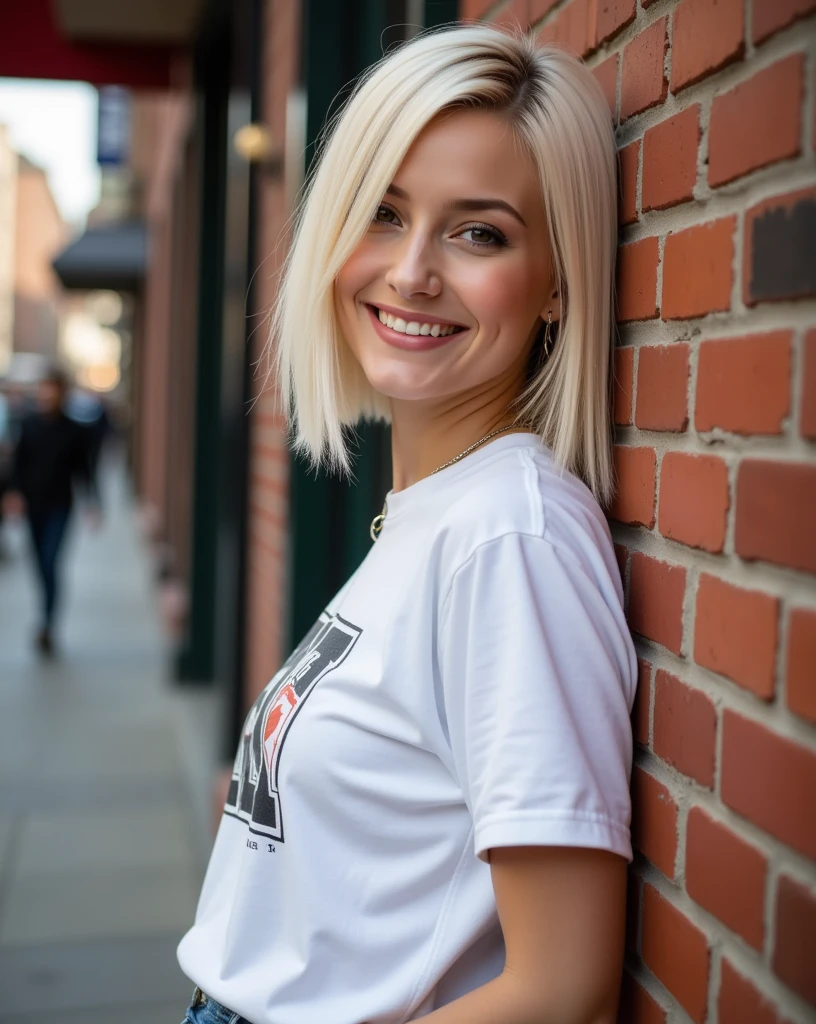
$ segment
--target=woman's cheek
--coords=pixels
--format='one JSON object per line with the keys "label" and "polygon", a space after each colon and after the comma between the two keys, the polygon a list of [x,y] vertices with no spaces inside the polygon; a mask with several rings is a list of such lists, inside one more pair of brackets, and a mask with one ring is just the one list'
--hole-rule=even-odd
{"label": "woman's cheek", "polygon": [[473,280],[472,285],[469,291],[472,298],[471,310],[481,323],[514,320],[525,321],[538,315],[538,306],[541,289],[536,289],[526,268],[507,265],[490,269]]}

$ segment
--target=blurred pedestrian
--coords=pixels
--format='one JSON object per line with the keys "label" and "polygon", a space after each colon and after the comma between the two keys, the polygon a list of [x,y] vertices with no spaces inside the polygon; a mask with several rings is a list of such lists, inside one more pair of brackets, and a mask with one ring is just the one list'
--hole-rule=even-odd
{"label": "blurred pedestrian", "polygon": [[90,519],[94,526],[100,521],[98,491],[92,467],[90,438],[86,429],[68,417],[63,409],[67,385],[64,373],[54,368],[37,384],[35,409],[23,420],[13,456],[10,486],[3,498],[3,508],[7,515],[25,515],[29,526],[41,594],[42,616],[35,643],[42,654],[51,655],[54,650],[53,628],[60,595],[59,558],[74,500],[74,486],[79,485],[84,490]]}
{"label": "blurred pedestrian", "polygon": [[[0,528],[2,528],[3,520],[3,497],[10,485],[14,446],[12,439],[11,424],[11,413],[10,404],[5,393],[0,389]],[[0,561],[6,557],[3,542],[2,532],[0,532]]]}
{"label": "blurred pedestrian", "polygon": [[76,422],[85,426],[88,436],[90,465],[92,473],[96,476],[103,447],[113,428],[105,401],[100,395],[83,389],[75,389],[68,394],[65,405],[65,413]]}

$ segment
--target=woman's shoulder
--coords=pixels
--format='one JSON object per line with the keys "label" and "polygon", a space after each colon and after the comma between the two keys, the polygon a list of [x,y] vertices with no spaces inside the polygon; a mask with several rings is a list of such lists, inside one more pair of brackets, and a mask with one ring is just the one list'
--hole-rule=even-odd
{"label": "woman's shoulder", "polygon": [[573,473],[557,465],[548,449],[541,445],[505,449],[479,467],[477,472],[462,477],[459,487],[440,516],[437,531],[448,559],[460,564],[470,558],[480,547],[513,535],[536,537],[582,562],[596,550],[605,557],[613,554],[610,534],[604,513],[589,488]]}

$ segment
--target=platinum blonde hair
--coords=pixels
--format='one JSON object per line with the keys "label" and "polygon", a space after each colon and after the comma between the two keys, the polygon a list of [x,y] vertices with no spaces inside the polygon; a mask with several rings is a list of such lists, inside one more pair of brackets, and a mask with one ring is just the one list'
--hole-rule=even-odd
{"label": "platinum blonde hair", "polygon": [[562,310],[558,338],[550,357],[532,375],[516,409],[518,420],[538,432],[557,462],[582,478],[602,502],[610,499],[613,483],[609,386],[613,323],[613,294],[617,228],[616,197],[616,150],[608,107],[598,82],[580,61],[558,48],[537,48],[532,40],[485,26],[471,25],[433,32],[414,39],[370,69],[326,133],[319,160],[301,201],[297,226],[272,317],[272,336],[282,397],[294,431],[295,446],[313,462],[348,471],[350,462],[343,429],[363,418],[390,419],[388,399],[371,387],[340,331],[334,304],[334,279],[368,229],[384,194],[412,143],[438,113],[459,108],[491,111],[505,118],[532,157],[539,174]]}

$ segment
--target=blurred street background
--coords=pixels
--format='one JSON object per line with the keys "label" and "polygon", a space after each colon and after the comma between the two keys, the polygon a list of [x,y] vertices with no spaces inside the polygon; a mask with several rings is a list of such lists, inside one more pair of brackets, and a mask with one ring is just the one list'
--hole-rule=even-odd
{"label": "blurred street background", "polygon": [[[369,526],[391,482],[389,433],[382,423],[360,425],[352,482],[313,472],[291,452],[264,358],[269,312],[291,236],[293,210],[328,122],[365,68],[424,28],[478,18],[565,48],[586,60],[607,99],[619,152],[620,222],[613,405],[618,493],[608,512],[641,670],[634,714],[633,842],[621,1024],[812,1024],[816,1010],[816,38],[816,0],[57,0],[0,0],[0,501],[6,495],[0,520],[0,1024],[179,1024],[192,988],[175,965],[175,943],[190,924],[242,722],[251,703],[370,547]],[[60,557],[63,590],[51,630],[44,630],[27,510],[13,497],[21,440],[53,429],[76,439],[75,500]],[[40,440],[27,445],[51,482],[66,468],[53,433],[49,457]],[[38,550],[53,554],[55,539],[39,531]]]}
{"label": "blurred street background", "polygon": [[167,642],[156,610],[148,558],[140,537],[133,498],[120,457],[103,465],[102,484],[107,513],[104,528],[93,534],[78,525],[68,540],[65,569],[69,599],[60,629],[60,658],[44,659],[31,655],[31,625],[36,619],[36,594],[23,556],[28,539],[20,529],[5,530],[5,556],[0,571],[0,779],[0,1020],[5,1024],[136,1024],[180,1021],[192,988],[175,965],[174,946],[191,920],[210,843],[208,780],[213,766],[200,763],[201,750],[215,750],[214,724],[206,692],[180,692],[167,687]]}
{"label": "blurred street background", "polygon": [[366,427],[355,485],[312,475],[289,455],[283,423],[270,390],[263,393],[266,318],[289,236],[291,210],[332,103],[365,67],[422,27],[456,20],[453,0],[368,0],[359,4],[258,0],[168,0],[163,4],[0,0],[0,498],[19,486],[14,467],[25,422],[44,423],[43,381],[59,369],[68,383],[57,404],[86,434],[98,492],[92,504],[83,469],[59,560],[61,592],[53,625],[46,636],[27,520],[13,504],[0,519],[0,1024],[178,1024],[193,987],[176,966],[175,946],[193,917],[240,725],[250,703],[369,546],[368,525],[389,485],[390,452],[384,427]]}

